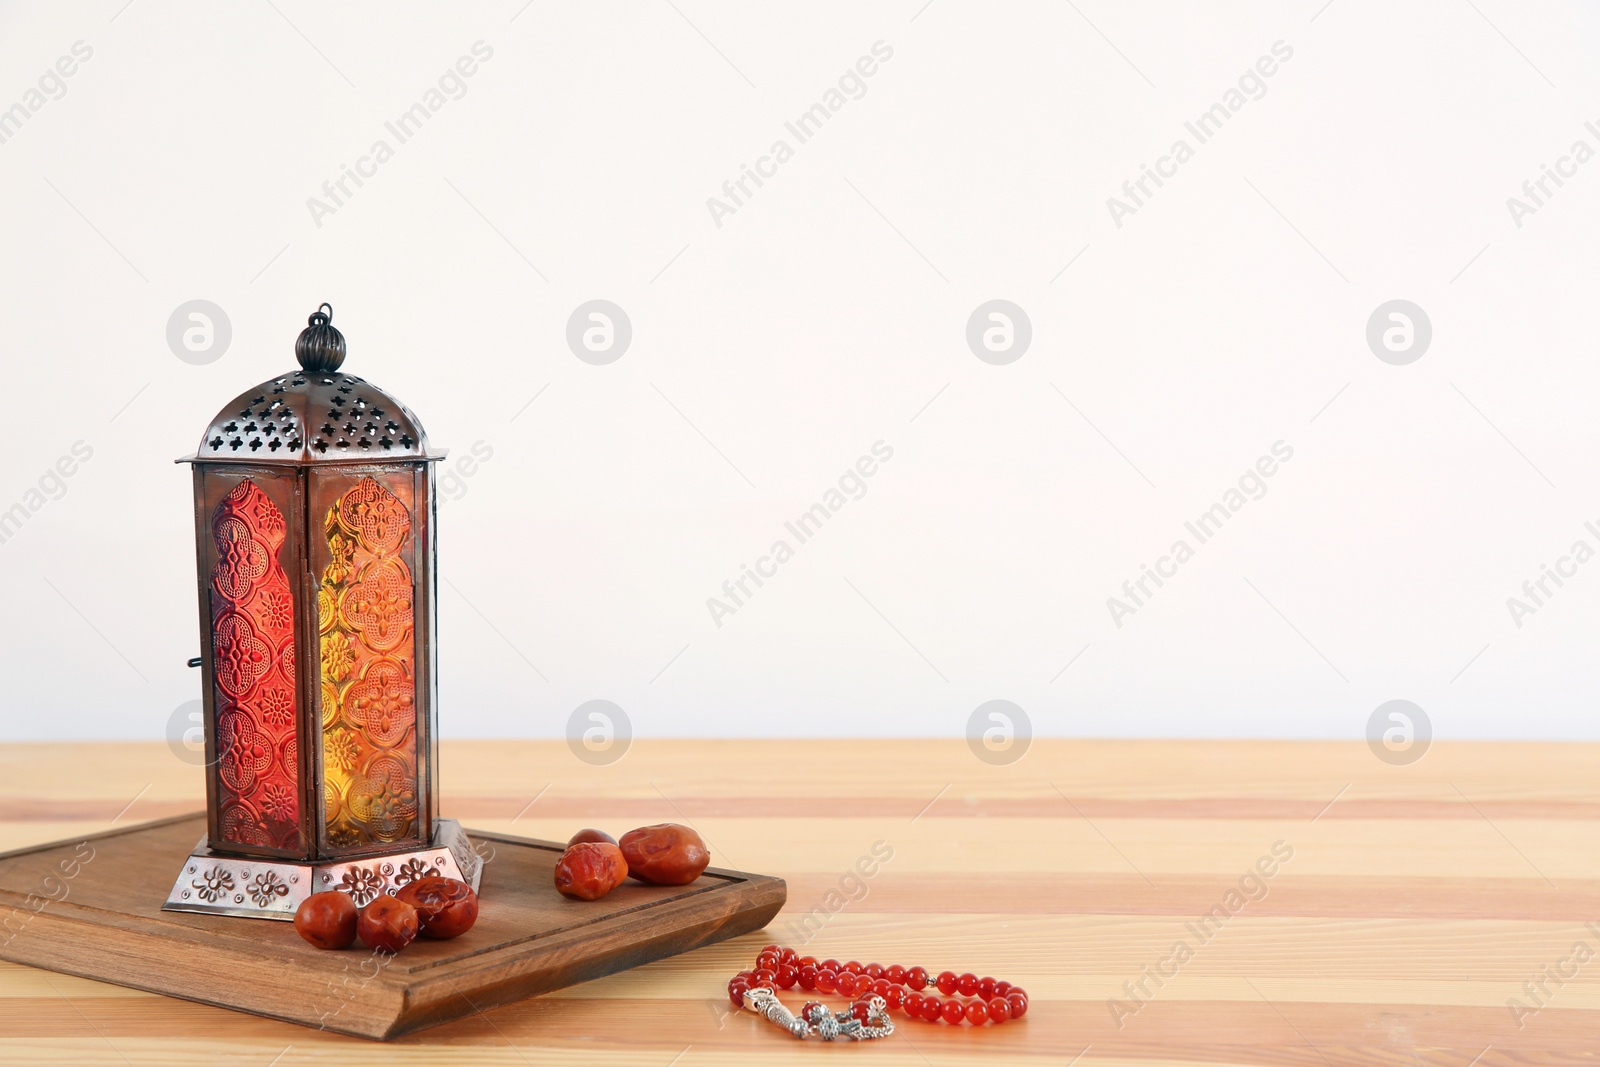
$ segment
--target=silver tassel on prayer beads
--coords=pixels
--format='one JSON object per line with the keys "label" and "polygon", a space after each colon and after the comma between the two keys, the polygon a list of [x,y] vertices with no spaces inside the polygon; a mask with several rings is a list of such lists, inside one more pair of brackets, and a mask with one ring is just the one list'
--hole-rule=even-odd
{"label": "silver tassel on prayer beads", "polygon": [[797,1038],[804,1039],[809,1035],[811,1028],[806,1022],[794,1016],[778,999],[772,991],[764,988],[747,990],[744,995],[744,1006],[748,1009],[754,1011],[790,1032]]}
{"label": "silver tassel on prayer beads", "polygon": [[774,991],[766,988],[746,990],[743,996],[744,1006],[768,1019],[802,1040],[814,1033],[822,1040],[867,1040],[891,1036],[895,1030],[885,1000],[876,996],[869,998],[867,1019],[863,1022],[848,1011],[832,1013],[823,1005],[813,1005],[805,1018],[798,1018],[780,1003]]}

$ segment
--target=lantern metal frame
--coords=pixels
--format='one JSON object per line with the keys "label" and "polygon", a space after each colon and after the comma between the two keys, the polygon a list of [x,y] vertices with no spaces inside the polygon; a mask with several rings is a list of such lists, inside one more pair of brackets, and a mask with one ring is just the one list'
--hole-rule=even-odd
{"label": "lantern metal frame", "polygon": [[[199,622],[206,643],[201,656],[207,784],[207,834],[184,862],[162,910],[289,920],[306,895],[330,889],[347,892],[359,906],[416,878],[437,873],[479,886],[482,862],[458,823],[438,817],[435,489],[434,467],[447,453],[429,450],[420,422],[404,405],[380,388],[338,370],[344,354],[344,337],[331,327],[331,307],[323,304],[295,348],[303,366],[242,394],[213,419],[197,452],[176,461],[193,467]],[[332,498],[338,510],[348,493],[370,480],[405,510],[407,523],[398,545],[409,544],[409,553],[395,556],[410,573],[410,653],[415,815],[405,838],[336,844],[329,840],[323,760],[324,710],[319,555],[331,551],[317,517]],[[253,566],[277,567],[292,606],[293,642],[274,652],[292,673],[295,768],[295,825],[280,821],[277,843],[230,838],[224,819],[219,743],[216,625],[217,523],[224,503],[258,496],[268,502],[274,530],[281,520],[281,545],[267,553],[252,541]],[[287,743],[275,755],[287,773]],[[223,610],[237,610],[239,603],[222,598]]]}

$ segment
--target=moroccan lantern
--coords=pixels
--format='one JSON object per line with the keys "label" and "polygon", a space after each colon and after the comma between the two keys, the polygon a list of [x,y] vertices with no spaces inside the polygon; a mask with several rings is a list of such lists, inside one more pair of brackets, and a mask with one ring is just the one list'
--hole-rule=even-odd
{"label": "moroccan lantern", "polygon": [[244,392],[213,419],[196,453],[179,461],[193,465],[207,772],[208,833],[184,864],[163,909],[289,920],[306,895],[330,889],[348,892],[358,906],[426,875],[441,874],[478,886],[482,864],[459,825],[438,815],[434,463],[445,454],[429,450],[421,423],[399,400],[370,383],[340,371],[346,344],[323,303],[295,344],[300,367]]}

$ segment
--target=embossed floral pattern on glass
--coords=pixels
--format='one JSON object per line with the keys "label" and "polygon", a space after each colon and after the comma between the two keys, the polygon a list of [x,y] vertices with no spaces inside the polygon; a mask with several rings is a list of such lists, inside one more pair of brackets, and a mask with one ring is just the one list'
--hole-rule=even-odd
{"label": "embossed floral pattern on glass", "polygon": [[323,696],[320,759],[326,785],[322,834],[327,845],[341,850],[415,840],[419,837],[417,702],[415,687],[414,579],[407,561],[412,545],[412,518],[401,500],[370,477],[363,477],[339,496],[325,514],[323,524],[326,547],[318,595],[320,667]]}
{"label": "embossed floral pattern on glass", "polygon": [[213,665],[220,836],[225,843],[299,849],[298,766],[294,756],[295,713],[293,605],[289,582],[278,557],[287,532],[281,511],[255,483],[245,478],[217,506],[210,526],[217,554],[210,578]]}

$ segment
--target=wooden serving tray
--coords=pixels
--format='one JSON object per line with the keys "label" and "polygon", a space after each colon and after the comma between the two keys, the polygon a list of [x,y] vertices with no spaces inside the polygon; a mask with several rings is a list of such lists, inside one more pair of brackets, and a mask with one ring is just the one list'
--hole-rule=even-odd
{"label": "wooden serving tray", "polygon": [[469,933],[448,942],[419,939],[401,953],[384,959],[359,945],[343,951],[318,951],[302,940],[290,923],[161,911],[174,874],[205,829],[205,815],[198,813],[0,855],[0,959],[357,1036],[385,1039],[721,941],[763,927],[786,900],[786,884],[779,878],[711,868],[687,887],[651,887],[630,880],[598,902],[578,902],[561,897],[553,887],[553,867],[563,845],[486,832],[467,831],[485,857],[478,922]]}

